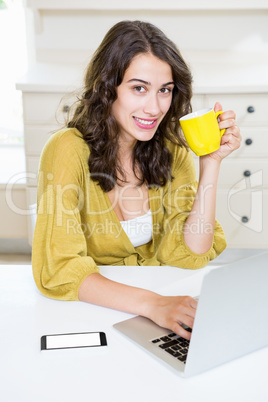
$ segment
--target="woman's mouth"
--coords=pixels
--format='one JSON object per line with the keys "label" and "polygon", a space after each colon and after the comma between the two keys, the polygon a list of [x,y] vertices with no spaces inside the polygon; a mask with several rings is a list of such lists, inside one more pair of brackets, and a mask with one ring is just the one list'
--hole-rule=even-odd
{"label": "woman's mouth", "polygon": [[135,116],[133,116],[134,121],[137,126],[143,129],[150,129],[155,127],[157,122],[157,119],[142,119]]}

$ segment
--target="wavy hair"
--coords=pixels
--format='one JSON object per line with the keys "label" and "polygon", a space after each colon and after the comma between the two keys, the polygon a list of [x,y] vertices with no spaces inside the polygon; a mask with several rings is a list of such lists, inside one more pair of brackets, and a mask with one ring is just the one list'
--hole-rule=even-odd
{"label": "wavy hair", "polygon": [[104,192],[112,190],[116,183],[120,182],[118,172],[124,178],[124,172],[118,159],[118,145],[119,127],[111,112],[112,106],[117,97],[117,88],[122,82],[125,72],[136,55],[143,53],[150,53],[170,65],[175,86],[173,90],[171,106],[165,116],[152,139],[148,141],[137,141],[133,151],[133,167],[134,173],[139,172],[140,185],[145,183],[149,186],[162,186],[172,179],[171,174],[172,156],[165,144],[165,138],[181,146],[188,147],[181,133],[179,118],[191,111],[192,83],[191,73],[175,44],[165,36],[162,31],[150,23],[138,21],[120,21],[109,30],[93,56],[87,68],[84,80],[84,88],[68,127],[77,128],[82,134],[85,141],[90,148],[89,169],[92,179],[98,182]]}

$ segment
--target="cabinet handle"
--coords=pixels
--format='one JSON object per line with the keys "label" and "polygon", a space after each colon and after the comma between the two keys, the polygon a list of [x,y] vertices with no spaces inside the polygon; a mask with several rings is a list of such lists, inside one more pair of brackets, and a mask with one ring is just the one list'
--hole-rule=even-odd
{"label": "cabinet handle", "polygon": [[247,145],[251,145],[253,141],[253,140],[249,138],[245,140],[245,144]]}
{"label": "cabinet handle", "polygon": [[62,110],[64,113],[68,113],[70,109],[70,106],[68,105],[64,105],[62,109]]}
{"label": "cabinet handle", "polygon": [[250,219],[246,216],[242,216],[241,220],[243,224],[244,223],[247,223],[249,220]]}
{"label": "cabinet handle", "polygon": [[244,171],[243,175],[246,177],[248,177],[252,174],[251,173],[249,170],[245,170],[247,171]]}
{"label": "cabinet handle", "polygon": [[249,106],[247,109],[247,112],[250,113],[254,113],[255,112],[255,108],[253,106]]}

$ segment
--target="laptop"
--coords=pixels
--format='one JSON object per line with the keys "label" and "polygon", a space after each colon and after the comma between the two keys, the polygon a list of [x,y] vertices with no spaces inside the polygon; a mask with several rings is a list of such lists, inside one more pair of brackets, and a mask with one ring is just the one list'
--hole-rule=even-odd
{"label": "laptop", "polygon": [[129,339],[144,349],[157,359],[183,377],[190,377],[204,372],[212,368],[264,347],[268,345],[268,251],[257,255],[219,267],[210,268],[208,273],[204,276],[198,301],[198,305],[190,342],[178,336],[170,330],[160,327],[150,320],[140,315],[114,324],[114,328]]}

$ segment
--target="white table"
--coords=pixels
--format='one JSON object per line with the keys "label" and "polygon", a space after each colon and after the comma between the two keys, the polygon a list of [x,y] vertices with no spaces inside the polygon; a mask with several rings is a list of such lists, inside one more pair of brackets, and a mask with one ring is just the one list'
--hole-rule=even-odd
{"label": "white table", "polygon": [[[101,402],[107,401],[132,402],[142,401],[156,402],[166,400],[185,402],[238,402],[268,401],[268,347],[187,380],[179,377],[156,360],[114,330],[112,326],[115,322],[131,317],[132,315],[80,302],[69,302],[57,301],[46,298],[37,291],[33,279],[30,265],[9,265],[0,267],[0,399],[4,402],[46,402],[92,401]],[[196,271],[185,270],[169,267],[104,267],[100,270],[105,276],[121,282],[150,289],[172,295],[175,289],[178,294],[194,294],[199,291],[203,276],[209,267]],[[107,336],[108,346],[101,348],[89,348],[55,351],[40,351],[40,337],[45,334],[79,332],[85,331],[104,331]]]}

